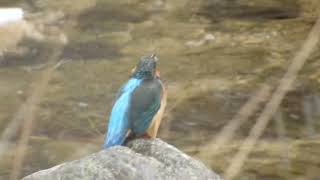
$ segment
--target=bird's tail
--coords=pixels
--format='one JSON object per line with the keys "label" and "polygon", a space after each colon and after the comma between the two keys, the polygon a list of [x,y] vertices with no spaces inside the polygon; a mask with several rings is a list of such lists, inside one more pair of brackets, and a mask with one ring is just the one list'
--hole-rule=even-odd
{"label": "bird's tail", "polygon": [[[140,137],[141,136],[138,136],[134,133],[132,131],[128,131],[124,136],[106,136],[106,137],[103,147],[105,149],[113,146],[120,145],[125,145],[131,141],[136,139]],[[141,137],[146,137],[142,135]]]}
{"label": "bird's tail", "polygon": [[104,149],[114,146],[118,145],[122,145],[125,141],[126,137],[126,132],[122,132],[114,134],[108,133],[105,139],[103,147]]}
{"label": "bird's tail", "polygon": [[105,141],[103,147],[104,148],[106,148],[117,145],[122,145],[124,142],[130,129],[128,116],[129,106],[131,95],[135,88],[139,86],[141,82],[141,80],[135,79],[130,79],[124,86],[121,90],[121,94],[116,101],[112,109],[111,114],[109,121],[108,130]]}

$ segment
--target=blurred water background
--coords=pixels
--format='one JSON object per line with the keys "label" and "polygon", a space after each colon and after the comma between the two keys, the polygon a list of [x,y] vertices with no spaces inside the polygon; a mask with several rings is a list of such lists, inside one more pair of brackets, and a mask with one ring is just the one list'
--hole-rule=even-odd
{"label": "blurred water background", "polygon": [[[256,122],[271,94],[287,70],[295,54],[299,50],[315,22],[320,11],[320,1],[313,0],[136,0],[114,1],[110,0],[0,0],[0,170],[0,180],[17,179],[33,172],[53,166],[66,161],[76,159],[100,150],[106,128],[107,119],[116,93],[121,84],[129,77],[130,71],[141,56],[156,52],[160,60],[159,66],[162,78],[168,89],[168,104],[159,137],[172,144],[190,155],[201,160],[219,174],[223,174],[232,162],[232,159]],[[318,45],[305,65],[288,93],[249,155],[235,179],[246,180],[320,180],[320,53]],[[252,113],[231,128],[226,126],[241,109]],[[252,106],[244,106],[249,99],[257,95],[261,98]],[[216,138],[229,136],[231,131],[235,133],[224,143],[217,144]],[[259,94],[260,87],[266,88]]]}

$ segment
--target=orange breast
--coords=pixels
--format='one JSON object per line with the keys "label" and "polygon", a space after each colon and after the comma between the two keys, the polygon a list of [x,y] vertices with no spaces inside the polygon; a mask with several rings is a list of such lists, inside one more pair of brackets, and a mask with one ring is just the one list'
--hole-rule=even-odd
{"label": "orange breast", "polygon": [[162,95],[160,108],[154,117],[150,126],[147,131],[147,133],[151,138],[155,138],[157,135],[158,130],[160,126],[161,122],[164,112],[166,104],[167,94],[167,92],[164,86],[165,85],[162,85],[163,89],[163,95]]}

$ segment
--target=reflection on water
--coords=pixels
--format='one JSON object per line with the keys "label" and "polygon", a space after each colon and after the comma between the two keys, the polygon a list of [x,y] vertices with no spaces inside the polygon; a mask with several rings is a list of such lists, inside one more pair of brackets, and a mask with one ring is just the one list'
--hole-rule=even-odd
{"label": "reflection on water", "polygon": [[[108,115],[117,90],[127,78],[132,68],[140,56],[156,51],[160,59],[160,71],[169,92],[167,109],[159,136],[186,152],[200,159],[217,172],[222,173],[228,166],[230,161],[254,124],[268,98],[257,105],[256,112],[239,125],[230,141],[216,150],[213,140],[264,82],[275,88],[287,68],[294,53],[300,46],[314,22],[314,18],[302,16],[307,12],[305,3],[313,0],[301,0],[303,9],[296,0],[294,4],[286,0],[272,1],[267,0],[199,1],[176,0],[168,1],[159,0],[153,1],[136,0],[124,2],[97,0],[79,0],[76,5],[68,1],[51,1],[32,0],[19,4],[31,11],[26,22],[33,28],[26,28],[17,35],[17,31],[0,31],[0,39],[13,40],[0,46],[0,86],[0,121],[1,143],[6,139],[8,144],[7,149],[2,156],[0,163],[0,179],[9,179],[17,140],[20,139],[21,127],[23,123],[23,112],[19,121],[14,121],[18,111],[32,95],[41,73],[48,67],[55,67],[36,112],[22,168],[21,176],[70,160],[78,158],[100,149]],[[244,166],[238,179],[309,179],[317,177],[320,167],[319,140],[320,122],[319,64],[320,51],[316,51],[305,66],[293,88],[285,98],[273,119],[266,129]],[[41,32],[41,38],[32,38],[36,32]],[[13,9],[18,14],[23,15],[22,9]],[[12,131],[4,138],[4,133]]]}
{"label": "reflection on water", "polygon": [[21,20],[23,19],[23,10],[20,8],[0,8],[0,25],[3,24],[14,21]]}

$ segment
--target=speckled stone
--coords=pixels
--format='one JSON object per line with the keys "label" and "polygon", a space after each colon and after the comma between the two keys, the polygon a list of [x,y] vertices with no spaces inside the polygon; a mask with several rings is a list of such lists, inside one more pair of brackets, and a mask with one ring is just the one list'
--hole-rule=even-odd
{"label": "speckled stone", "polygon": [[64,163],[46,170],[39,171],[22,179],[25,180],[96,180],[179,180],[183,179],[194,180],[220,180],[220,177],[209,169],[202,163],[192,158],[170,145],[158,139],[150,140],[139,139],[128,144],[128,147],[118,146],[92,154],[79,160]]}

